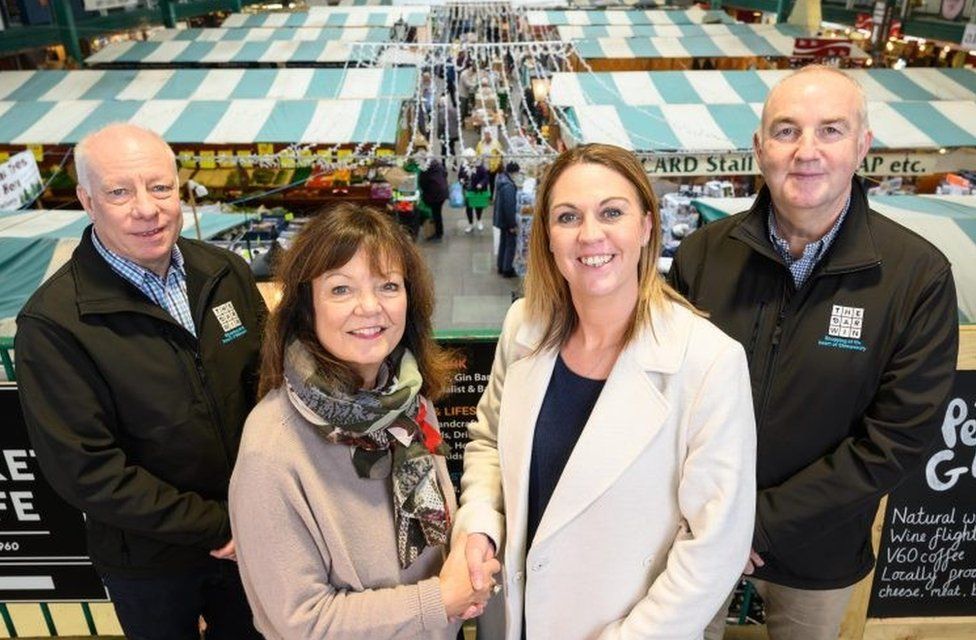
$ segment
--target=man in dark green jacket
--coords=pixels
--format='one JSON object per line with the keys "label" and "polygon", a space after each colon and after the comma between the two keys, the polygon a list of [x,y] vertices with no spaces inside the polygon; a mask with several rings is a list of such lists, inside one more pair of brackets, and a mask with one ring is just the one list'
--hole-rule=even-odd
{"label": "man in dark green jacket", "polygon": [[[842,72],[813,65],[786,78],[768,94],[754,151],[766,183],[750,210],[709,225],[688,237],[677,251],[669,282],[747,349],[758,430],[757,511],[752,554],[745,567],[765,600],[769,637],[835,640],[853,587],[874,565],[870,529],[880,499],[919,465],[939,429],[954,374],[958,345],[958,321],[954,283],[948,260],[928,242],[869,208],[866,194],[853,175],[872,142],[863,91]],[[725,611],[706,632],[706,638],[721,638]]]}
{"label": "man in dark green jacket", "polygon": [[183,225],[174,153],[158,135],[129,125],[111,125],[81,141],[75,150],[79,198],[92,221],[70,261],[41,286],[20,312],[15,347],[21,400],[32,443],[45,478],[65,500],[85,513],[89,553],[107,588],[127,638],[199,638],[199,616],[207,620],[207,638],[257,638],[237,570],[227,508],[227,489],[244,421],[254,402],[259,349],[266,309],[246,264],[234,255],[201,242],[178,238]]}

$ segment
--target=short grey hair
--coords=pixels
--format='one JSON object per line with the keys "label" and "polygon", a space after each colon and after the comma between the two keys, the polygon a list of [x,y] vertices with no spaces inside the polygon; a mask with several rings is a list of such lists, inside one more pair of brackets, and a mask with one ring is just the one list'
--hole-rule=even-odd
{"label": "short grey hair", "polygon": [[837,68],[819,64],[810,64],[794,71],[785,76],[771,88],[764,102],[757,134],[760,140],[764,138],[763,124],[766,111],[769,101],[774,91],[785,82],[797,76],[810,73],[821,72],[826,72],[845,79],[854,87],[857,99],[857,118],[862,132],[870,129],[866,94],[860,83],[852,76]]}
{"label": "short grey hair", "polygon": [[78,183],[87,193],[92,194],[91,177],[89,173],[89,158],[90,148],[96,139],[102,136],[110,136],[114,134],[121,134],[127,132],[136,132],[158,140],[166,150],[173,163],[174,173],[178,173],[176,156],[169,144],[156,132],[140,126],[124,122],[114,122],[84,136],[75,146],[73,151],[75,169]]}

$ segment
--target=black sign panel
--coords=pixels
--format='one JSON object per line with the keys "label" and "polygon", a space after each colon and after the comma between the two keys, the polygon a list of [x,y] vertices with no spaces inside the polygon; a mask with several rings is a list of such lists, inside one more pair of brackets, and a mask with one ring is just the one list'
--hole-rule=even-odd
{"label": "black sign panel", "polygon": [[57,496],[42,476],[29,442],[22,414],[16,385],[3,383],[0,387],[0,411],[4,427],[0,431],[0,602],[107,600],[106,592],[87,555],[83,515]]}
{"label": "black sign panel", "polygon": [[976,371],[959,371],[949,405],[944,417],[938,444],[921,467],[889,496],[869,608],[869,617],[962,616],[976,615],[976,458]]}
{"label": "black sign panel", "polygon": [[476,419],[476,407],[487,384],[493,361],[496,344],[495,339],[483,341],[474,339],[469,341],[455,340],[445,341],[444,345],[457,351],[462,365],[456,376],[449,393],[435,405],[440,428],[445,440],[452,447],[447,462],[452,482],[459,497],[460,493],[460,480],[463,469],[463,459],[464,447],[468,442],[467,425]]}

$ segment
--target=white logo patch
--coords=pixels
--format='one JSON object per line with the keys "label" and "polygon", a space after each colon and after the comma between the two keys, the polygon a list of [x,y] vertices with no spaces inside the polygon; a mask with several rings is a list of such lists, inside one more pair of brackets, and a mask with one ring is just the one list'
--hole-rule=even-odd
{"label": "white logo patch", "polygon": [[851,307],[839,305],[833,305],[828,327],[828,335],[830,336],[857,339],[860,339],[862,330],[864,308]]}
{"label": "white logo patch", "polygon": [[242,324],[232,302],[229,301],[212,309],[220,324],[225,333],[237,328],[241,326]]}

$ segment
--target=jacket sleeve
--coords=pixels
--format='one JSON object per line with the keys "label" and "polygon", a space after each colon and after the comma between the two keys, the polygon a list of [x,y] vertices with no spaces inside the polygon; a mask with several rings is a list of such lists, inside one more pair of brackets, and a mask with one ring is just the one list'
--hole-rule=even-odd
{"label": "jacket sleeve", "polygon": [[205,499],[195,492],[182,491],[129,461],[117,437],[113,397],[85,351],[67,331],[44,318],[21,314],[16,339],[17,373],[22,407],[31,442],[46,479],[61,497],[93,519],[167,543],[213,549],[223,546],[231,537],[226,506],[221,502]]}
{"label": "jacket sleeve", "polygon": [[321,528],[329,525],[329,518],[313,513],[306,499],[300,478],[276,461],[254,454],[241,457],[233,475],[229,494],[239,569],[251,607],[273,627],[270,637],[287,639],[328,638],[332,640],[389,640],[425,637],[432,631],[446,628],[449,624],[441,595],[439,578],[435,576],[413,584],[357,591],[337,587],[330,583],[331,555]]}
{"label": "jacket sleeve", "polygon": [[812,536],[829,534],[833,526],[863,513],[864,509],[895,487],[907,474],[921,463],[939,429],[953,381],[958,349],[958,316],[954,282],[950,268],[946,266],[920,295],[895,349],[879,379],[879,385],[872,401],[862,417],[859,433],[845,439],[835,450],[815,461],[780,485],[759,492],[754,547],[757,552],[784,550],[809,542]]}
{"label": "jacket sleeve", "polygon": [[678,507],[684,521],[668,554],[665,569],[652,583],[645,597],[636,604],[626,616],[605,628],[600,635],[600,640],[698,638],[733,589],[747,561],[751,541],[755,498],[756,433],[747,363],[743,349],[738,343],[728,342],[709,365],[699,389],[687,408],[685,456],[677,489]]}
{"label": "jacket sleeve", "polygon": [[523,301],[517,301],[509,310],[504,323],[502,333],[497,345],[489,381],[478,404],[476,420],[468,425],[469,443],[465,446],[464,461],[464,470],[461,480],[461,496],[454,534],[484,532],[495,544],[496,550],[503,549],[505,528],[505,512],[502,488],[497,438],[500,407],[507,369],[513,360],[515,334],[521,321]]}

